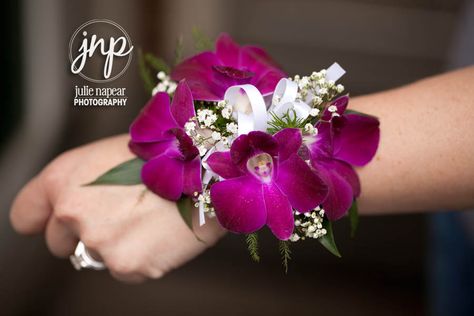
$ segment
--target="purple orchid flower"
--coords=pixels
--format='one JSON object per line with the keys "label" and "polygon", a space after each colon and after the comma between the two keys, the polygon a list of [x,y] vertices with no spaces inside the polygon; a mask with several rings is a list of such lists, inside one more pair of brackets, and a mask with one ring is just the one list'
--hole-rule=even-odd
{"label": "purple orchid flower", "polygon": [[251,84],[257,87],[264,96],[274,92],[273,91],[276,85],[280,79],[287,76],[262,48],[254,46],[240,46],[234,42],[228,34],[221,34],[217,40],[215,52],[210,51],[206,51],[191,57],[185,60],[174,68],[171,74],[171,78],[176,81],[186,79],[194,97],[196,100],[213,101],[218,101],[223,99],[226,89],[234,85]]}
{"label": "purple orchid flower", "polygon": [[328,191],[327,187],[322,180],[297,153],[303,143],[300,129],[286,128],[273,136],[263,132],[255,131],[239,137],[233,142],[230,151],[213,153],[208,159],[207,163],[211,169],[225,180],[213,184],[210,190],[211,198],[217,218],[222,226],[230,231],[238,233],[252,233],[267,225],[276,237],[282,240],[288,239],[293,231],[294,225],[293,208],[303,213],[312,210],[324,200]]}
{"label": "purple orchid flower", "polygon": [[[379,122],[375,117],[354,113],[345,113],[349,99],[348,96],[341,96],[332,102],[324,111],[320,120],[316,125],[318,133],[308,145],[310,159],[312,165],[328,186],[328,196],[322,204],[330,221],[338,220],[346,214],[355,198],[359,196],[361,190],[358,176],[353,167],[366,165],[374,156],[378,147],[380,135]],[[328,109],[330,105],[336,106],[335,117]]]}
{"label": "purple orchid flower", "polygon": [[193,144],[192,140],[183,129],[184,125],[191,117],[195,116],[195,112],[192,94],[186,82],[182,80],[178,85],[170,106],[170,97],[164,92],[155,94],[132,124],[130,128],[131,140],[129,144],[131,151],[141,158],[148,161],[144,164],[141,173],[142,181],[150,190],[159,195],[170,200],[178,200],[182,194],[191,195],[195,192],[201,192],[202,188],[201,177],[201,164],[198,150]]}

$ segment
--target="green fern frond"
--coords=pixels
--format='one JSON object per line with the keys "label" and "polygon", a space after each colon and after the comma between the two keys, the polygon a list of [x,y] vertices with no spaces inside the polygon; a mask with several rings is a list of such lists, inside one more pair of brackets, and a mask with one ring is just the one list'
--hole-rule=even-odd
{"label": "green fern frond", "polygon": [[285,273],[286,275],[288,271],[289,262],[291,259],[291,252],[289,244],[289,241],[285,241],[281,240],[279,242],[279,251],[282,258],[282,263]]}
{"label": "green fern frond", "polygon": [[258,251],[258,236],[256,232],[249,234],[246,237],[246,241],[250,255],[253,261],[258,262],[260,261],[260,257]]}

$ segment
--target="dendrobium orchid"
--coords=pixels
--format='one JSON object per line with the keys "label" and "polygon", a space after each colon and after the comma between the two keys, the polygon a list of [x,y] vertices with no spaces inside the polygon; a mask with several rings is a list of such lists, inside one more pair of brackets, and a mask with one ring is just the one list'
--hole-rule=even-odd
{"label": "dendrobium orchid", "polygon": [[286,75],[262,48],[255,46],[240,46],[234,42],[230,36],[224,33],[220,35],[216,42],[215,52],[207,51],[200,53],[185,60],[176,66],[171,73],[171,79],[178,81],[186,78],[195,100],[218,101],[223,100],[225,92],[231,86],[246,84],[253,84],[264,96],[273,93],[276,85],[281,78],[286,77]]}
{"label": "dendrobium orchid", "polygon": [[201,177],[201,163],[198,150],[194,145],[192,139],[185,133],[184,126],[189,119],[195,116],[195,112],[192,94],[186,82],[182,80],[178,85],[171,104],[169,94],[162,92],[155,94],[132,124],[130,128],[131,140],[129,144],[130,149],[139,157],[147,161],[142,168],[141,176],[144,184],[153,192],[169,200],[178,200],[183,194],[191,195],[195,192],[201,192],[202,188]]}
{"label": "dendrobium orchid", "polygon": [[346,214],[355,198],[359,196],[361,190],[359,180],[353,166],[364,166],[375,156],[380,137],[379,122],[375,117],[357,113],[345,113],[349,99],[348,96],[341,96],[329,104],[324,111],[320,120],[316,125],[318,133],[307,145],[309,149],[311,164],[316,171],[328,186],[328,195],[323,204],[328,219],[332,221],[338,220]]}
{"label": "dendrobium orchid", "polygon": [[238,233],[252,233],[267,225],[276,237],[284,241],[291,236],[294,226],[293,209],[303,212],[311,211],[320,204],[326,197],[328,189],[322,179],[315,173],[311,169],[305,161],[298,156],[298,151],[302,143],[301,130],[294,128],[287,128],[277,133],[273,136],[263,132],[255,131],[238,137],[233,143],[229,152],[215,152],[208,158],[207,163],[212,170],[225,180],[214,183],[211,187],[211,198],[217,218],[222,226],[230,231]]}

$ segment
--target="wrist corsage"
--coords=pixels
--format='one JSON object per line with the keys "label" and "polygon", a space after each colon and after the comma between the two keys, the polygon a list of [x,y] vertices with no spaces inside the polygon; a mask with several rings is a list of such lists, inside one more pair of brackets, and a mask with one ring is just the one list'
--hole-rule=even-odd
{"label": "wrist corsage", "polygon": [[[199,211],[199,225],[204,225],[207,218],[216,217],[221,226],[231,232],[245,235],[252,258],[258,261],[257,233],[266,226],[279,241],[279,246],[286,269],[290,253],[289,244],[303,240],[316,239],[334,255],[341,256],[335,244],[331,223],[348,214],[354,231],[357,221],[357,198],[362,190],[354,167],[366,165],[375,155],[379,141],[379,121],[374,117],[347,109],[350,96],[342,94],[345,88],[338,81],[345,72],[336,62],[327,69],[304,76],[288,77],[262,48],[255,46],[239,46],[225,33],[216,40],[215,50],[206,50],[178,63],[171,69],[163,61],[148,54],[140,56],[141,71],[152,92],[153,96],[130,127],[130,150],[138,157],[109,170],[91,184],[114,184],[131,185],[143,183],[150,191],[166,199],[177,201],[179,211],[192,230],[191,212]],[[150,78],[151,68],[157,72],[157,82]]]}

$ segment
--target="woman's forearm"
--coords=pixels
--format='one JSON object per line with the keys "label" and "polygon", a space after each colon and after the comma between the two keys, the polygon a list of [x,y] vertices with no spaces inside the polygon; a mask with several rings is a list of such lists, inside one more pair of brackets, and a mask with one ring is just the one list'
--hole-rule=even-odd
{"label": "woman's forearm", "polygon": [[368,165],[358,170],[362,186],[362,193],[358,203],[362,214],[381,214],[399,212],[430,211],[445,209],[462,209],[474,207],[474,66],[461,70],[433,77],[393,90],[355,98],[350,101],[349,108],[377,116],[380,120],[381,136],[380,147],[373,161]]}

